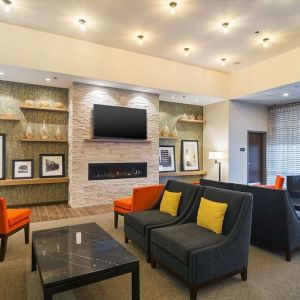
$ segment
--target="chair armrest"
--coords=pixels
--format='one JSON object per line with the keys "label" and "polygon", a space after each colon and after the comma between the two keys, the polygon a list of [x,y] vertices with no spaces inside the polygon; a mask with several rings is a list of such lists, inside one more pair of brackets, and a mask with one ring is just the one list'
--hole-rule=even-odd
{"label": "chair armrest", "polygon": [[7,209],[6,200],[4,198],[0,198],[0,217],[1,215],[0,222],[0,233],[4,234],[8,232],[9,230],[8,220]]}

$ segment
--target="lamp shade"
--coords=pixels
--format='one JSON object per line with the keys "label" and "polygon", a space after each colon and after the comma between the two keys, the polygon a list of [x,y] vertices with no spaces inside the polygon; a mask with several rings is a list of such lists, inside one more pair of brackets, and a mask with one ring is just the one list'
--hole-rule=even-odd
{"label": "lamp shade", "polygon": [[209,152],[209,159],[214,160],[219,160],[224,159],[224,153],[222,152]]}

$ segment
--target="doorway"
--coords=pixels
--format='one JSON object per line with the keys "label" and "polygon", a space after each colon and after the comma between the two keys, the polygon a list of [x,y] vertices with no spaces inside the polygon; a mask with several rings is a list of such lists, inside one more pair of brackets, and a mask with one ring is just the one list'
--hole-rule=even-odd
{"label": "doorway", "polygon": [[266,178],[266,132],[258,132],[248,131],[248,148],[247,146],[248,152],[248,183],[256,183],[265,184]]}

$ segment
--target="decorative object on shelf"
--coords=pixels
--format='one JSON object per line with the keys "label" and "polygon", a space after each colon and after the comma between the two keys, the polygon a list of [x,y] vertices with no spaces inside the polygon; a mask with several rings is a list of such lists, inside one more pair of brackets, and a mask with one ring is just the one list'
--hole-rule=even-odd
{"label": "decorative object on shelf", "polygon": [[0,134],[0,180],[6,179],[5,178],[5,141],[6,135],[1,133]]}
{"label": "decorative object on shelf", "polygon": [[34,101],[32,100],[25,100],[24,104],[27,106],[34,106]]}
{"label": "decorative object on shelf", "polygon": [[33,133],[32,126],[29,124],[28,124],[26,129],[25,132],[25,138],[28,139],[32,139],[33,137]]}
{"label": "decorative object on shelf", "polygon": [[166,125],[165,125],[162,130],[162,136],[164,137],[168,137],[170,132],[169,129],[170,128]]}
{"label": "decorative object on shelf", "polygon": [[188,118],[187,114],[183,113],[185,114],[181,115],[180,119],[188,119]]}
{"label": "decorative object on shelf", "polygon": [[63,140],[64,138],[64,136],[62,132],[61,131],[60,126],[58,126],[55,132],[55,138],[58,140]]}
{"label": "decorative object on shelf", "polygon": [[160,146],[159,149],[159,172],[174,172],[176,171],[175,156],[175,147],[173,146]]}
{"label": "decorative object on shelf", "polygon": [[197,120],[202,120],[202,116],[200,115],[198,115],[197,118]]}
{"label": "decorative object on shelf", "polygon": [[65,162],[65,158],[64,154],[40,154],[40,166],[39,164],[40,176],[41,178],[62,177],[66,176],[65,175],[65,165],[64,167]]}
{"label": "decorative object on shelf", "polygon": [[33,166],[34,162],[31,158],[31,160],[27,160],[23,159],[25,160],[13,160],[12,163],[12,178],[15,179],[28,179],[33,178],[34,173],[34,169]]}
{"label": "decorative object on shelf", "polygon": [[173,130],[171,133],[171,137],[176,138],[178,137],[178,132],[175,126]]}
{"label": "decorative object on shelf", "polygon": [[211,160],[215,160],[215,163],[219,165],[219,181],[221,181],[221,162],[217,160],[221,160],[224,159],[224,152],[219,152],[213,151],[215,152],[209,152],[209,159]]}
{"label": "decorative object on shelf", "polygon": [[42,140],[47,140],[49,136],[48,133],[48,129],[46,125],[45,120],[43,122],[42,128],[41,126],[40,136]]}
{"label": "decorative object on shelf", "polygon": [[189,115],[188,119],[191,120],[195,120],[195,116],[192,114],[190,115]]}
{"label": "decorative object on shelf", "polygon": [[63,103],[59,102],[55,102],[54,107],[60,109],[64,109],[64,107]]}
{"label": "decorative object on shelf", "polygon": [[42,108],[49,108],[50,107],[50,103],[47,101],[40,101],[39,106]]}
{"label": "decorative object on shelf", "polygon": [[196,140],[182,140],[181,143],[181,153],[182,167],[182,171],[198,171],[199,169],[199,158],[198,141]]}

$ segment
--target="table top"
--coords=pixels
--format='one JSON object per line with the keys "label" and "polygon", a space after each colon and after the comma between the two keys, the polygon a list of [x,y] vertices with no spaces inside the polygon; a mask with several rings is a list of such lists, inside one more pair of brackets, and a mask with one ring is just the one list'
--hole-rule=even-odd
{"label": "table top", "polygon": [[[32,241],[36,256],[36,258],[43,285],[50,285],[58,282],[71,280],[92,275],[96,273],[103,273],[138,263],[138,259],[134,256],[99,226],[95,223],[82,224],[38,231],[34,231],[32,235]],[[81,234],[81,242],[75,237]]]}

